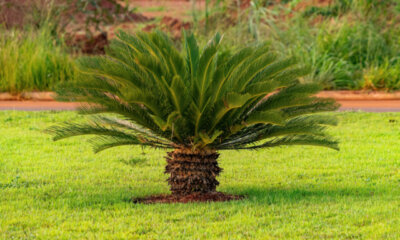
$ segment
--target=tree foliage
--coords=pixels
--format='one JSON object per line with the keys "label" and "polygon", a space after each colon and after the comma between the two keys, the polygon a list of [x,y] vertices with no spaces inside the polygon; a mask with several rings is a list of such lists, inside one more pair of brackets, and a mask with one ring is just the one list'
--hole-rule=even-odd
{"label": "tree foliage", "polygon": [[58,91],[60,99],[90,103],[82,108],[80,112],[93,115],[90,121],[83,123],[68,123],[48,129],[56,140],[79,135],[96,135],[92,140],[96,152],[112,147],[124,145],[140,145],[164,148],[221,149],[253,149],[297,144],[322,146],[338,149],[337,142],[329,137],[325,132],[326,125],[334,125],[338,122],[331,116],[316,113],[334,110],[338,107],[333,100],[314,97],[321,87],[316,84],[303,84],[297,79],[308,73],[308,70],[298,65],[294,58],[281,58],[269,50],[268,44],[248,46],[231,55],[222,53],[219,49],[222,37],[217,33],[202,50],[193,35],[185,35],[183,49],[179,50],[166,35],[161,32],[129,34],[119,31],[118,39],[112,42],[105,56],[93,56],[83,57],[78,60],[79,75],[73,86],[65,86]]}

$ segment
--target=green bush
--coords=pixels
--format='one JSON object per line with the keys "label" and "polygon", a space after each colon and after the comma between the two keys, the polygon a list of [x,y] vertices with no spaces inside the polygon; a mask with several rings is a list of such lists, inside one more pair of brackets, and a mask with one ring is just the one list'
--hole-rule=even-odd
{"label": "green bush", "polygon": [[[321,82],[326,89],[361,89],[365,88],[387,90],[394,90],[399,89],[399,81],[395,73],[400,71],[400,65],[396,62],[400,52],[398,44],[400,41],[398,27],[398,3],[394,1],[368,0],[334,0],[330,5],[310,6],[304,10],[295,7],[302,1],[286,1],[286,5],[281,1],[253,1],[270,5],[263,9],[262,15],[255,14],[254,7],[242,12],[239,19],[229,18],[222,20],[214,19],[213,27],[218,31],[223,31],[226,39],[224,48],[228,51],[235,45],[241,45],[259,41],[267,41],[273,49],[285,56],[289,55],[296,56],[303,63],[310,66],[312,70],[311,74],[302,80],[308,82]],[[379,73],[385,68],[386,74]],[[232,27],[224,22],[233,23]]]}
{"label": "green bush", "polygon": [[[319,82],[323,84],[325,89],[369,89],[394,90],[399,89],[400,79],[394,74],[400,71],[400,66],[397,59],[400,53],[398,46],[398,34],[395,30],[389,31],[383,31],[373,24],[363,22],[343,24],[339,22],[333,24],[324,22],[320,24],[318,29],[310,26],[304,18],[299,18],[291,21],[291,25],[277,26],[270,29],[270,34],[263,36],[270,39],[271,45],[279,52],[296,56],[305,64],[310,65],[313,73],[304,80],[310,82]],[[376,69],[385,69],[387,72],[383,75],[377,73]],[[377,77],[371,79],[371,74]]]}
{"label": "green bush", "polygon": [[[361,74],[367,70],[370,72],[374,69],[385,69],[395,73],[400,71],[398,64],[393,64],[396,57],[399,53],[397,47],[388,40],[393,36],[387,36],[378,29],[373,24],[348,24],[343,26],[337,31],[321,31],[318,35],[316,44],[317,58],[319,60],[314,62],[314,71],[317,78],[321,78],[321,76],[329,74],[330,78],[324,81],[329,81],[333,88],[348,89],[357,89],[369,86],[370,84],[365,82],[366,78]],[[397,76],[389,80],[381,81],[382,84],[375,85],[374,89],[396,89],[399,84]],[[390,85],[381,85],[385,83]]]}
{"label": "green bush", "polygon": [[70,80],[74,73],[72,59],[64,50],[64,48],[57,43],[46,28],[40,30],[24,32],[15,30],[1,30],[0,41],[0,91],[16,93],[23,91],[46,90],[51,90],[57,83]]}
{"label": "green bush", "polygon": [[391,46],[389,46],[384,36],[376,27],[371,24],[349,24],[343,26],[336,32],[321,32],[318,37],[317,41],[321,52],[327,53],[329,55],[339,59],[342,59],[349,62],[349,64],[358,65],[362,67],[368,66],[372,63],[383,63],[387,57],[391,57],[392,51]]}

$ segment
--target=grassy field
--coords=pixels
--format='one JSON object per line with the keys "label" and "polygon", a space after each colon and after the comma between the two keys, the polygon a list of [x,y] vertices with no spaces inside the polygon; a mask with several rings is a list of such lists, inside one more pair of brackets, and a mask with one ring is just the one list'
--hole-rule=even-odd
{"label": "grassy field", "polygon": [[223,152],[220,159],[224,170],[220,179],[220,191],[249,196],[245,201],[218,203],[155,205],[131,204],[129,198],[169,192],[163,172],[165,151],[127,147],[116,148],[94,155],[83,137],[53,143],[48,135],[41,132],[46,127],[61,121],[77,120],[78,116],[71,112],[0,112],[0,239],[7,239],[289,239],[400,239],[400,114],[392,113],[379,114],[369,113],[336,113],[340,119],[340,126],[331,130],[334,136],[340,139],[341,152],[313,147],[285,147],[259,151]]}

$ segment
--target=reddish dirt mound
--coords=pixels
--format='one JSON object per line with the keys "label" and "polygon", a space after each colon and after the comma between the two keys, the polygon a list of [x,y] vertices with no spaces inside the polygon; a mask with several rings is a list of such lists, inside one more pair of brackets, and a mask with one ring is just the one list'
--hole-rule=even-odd
{"label": "reddish dirt mound", "polygon": [[129,9],[123,6],[118,2],[114,0],[98,0],[97,5],[89,4],[86,6],[81,4],[71,3],[68,10],[64,11],[65,20],[74,20],[74,25],[83,25],[89,20],[93,20],[93,24],[97,21],[110,24],[125,22],[145,22],[151,19],[140,14],[129,11]]}
{"label": "reddish dirt mound", "polygon": [[[106,29],[106,26],[110,26],[121,23],[130,22],[139,23],[149,21],[151,19],[141,14],[132,12],[127,8],[123,6],[116,0],[99,0],[95,3],[89,4],[85,7],[82,3],[78,4],[78,2],[72,2],[69,10],[64,12],[64,19],[74,19],[73,23],[67,25],[66,32],[66,42],[68,46],[73,47],[74,50],[79,50],[83,53],[88,54],[104,54],[104,49],[108,44],[110,35]],[[89,27],[86,22],[91,19],[93,19]],[[96,22],[100,23],[98,26]]]}
{"label": "reddish dirt mound", "polygon": [[108,44],[109,43],[107,33],[105,32],[97,34],[91,37],[90,37],[83,32],[79,33],[75,33],[71,36],[68,37],[66,41],[67,46],[71,47],[75,50],[78,50],[85,54],[104,54],[105,52],[105,48]]}
{"label": "reddish dirt mound", "polygon": [[35,19],[31,16],[27,19],[26,15],[28,14],[28,10],[30,7],[30,11],[38,11],[43,4],[38,1],[30,4],[28,0],[0,0],[0,24],[3,24],[6,28],[19,27],[23,26],[25,22],[29,21],[30,23],[35,24]]}
{"label": "reddish dirt mound", "polygon": [[[127,8],[123,6],[116,0],[99,0],[90,2],[86,5],[82,2],[75,0],[70,1],[58,0],[54,0],[54,5],[48,0],[0,0],[0,25],[4,25],[7,28],[17,27],[22,28],[27,23],[38,26],[51,10],[60,12],[54,20],[59,26],[63,26],[59,30],[65,33],[66,44],[74,49],[82,52],[86,54],[100,54],[104,53],[104,48],[107,44],[110,36],[107,34],[105,26],[126,22],[135,23],[150,21],[152,19],[141,14],[132,12]],[[100,25],[96,26],[97,22]]]}
{"label": "reddish dirt mound", "polygon": [[[93,18],[93,16],[85,16],[89,12],[91,13],[96,12],[111,21],[111,17],[115,21],[133,21],[142,22],[147,20],[146,17],[127,11],[117,0],[101,0],[90,2],[87,4],[78,3],[78,1],[71,1],[55,0],[54,2],[47,0],[0,0],[0,23],[4,24],[7,27],[23,27],[24,24],[28,23],[33,25],[38,24],[48,16],[46,15],[52,11],[57,11],[63,22],[69,22],[73,19],[79,23],[84,23],[89,18]],[[107,17],[104,13],[110,14]]]}
{"label": "reddish dirt mound", "polygon": [[[327,6],[333,3],[335,1],[333,0],[301,0],[303,1],[299,1],[294,10],[296,10],[305,9],[306,7],[313,6],[322,7]],[[251,3],[251,0],[242,0],[241,3],[241,8],[244,9],[250,7]],[[276,1],[272,1],[268,2],[268,5],[282,4],[283,1],[281,0],[274,0]]]}
{"label": "reddish dirt mound", "polygon": [[196,193],[188,195],[182,196],[164,195],[160,195],[152,196],[144,198],[133,198],[132,201],[134,203],[143,203],[147,204],[160,203],[179,203],[202,202],[219,202],[236,200],[240,200],[245,198],[244,196],[232,195],[219,192],[215,192],[211,193],[208,193],[204,194],[200,193]]}
{"label": "reddish dirt mound", "polygon": [[148,25],[141,30],[146,31],[150,31],[158,27],[159,25],[162,30],[170,32],[175,39],[179,39],[181,37],[182,29],[188,30],[191,26],[190,22],[185,22],[179,19],[167,16],[164,16],[161,21],[160,24],[156,25],[157,24],[152,24]]}
{"label": "reddish dirt mound", "polygon": [[333,4],[333,0],[304,0],[302,1],[301,1],[295,6],[293,10],[296,11],[302,11],[309,7],[313,6],[316,7],[325,7],[330,5]]}

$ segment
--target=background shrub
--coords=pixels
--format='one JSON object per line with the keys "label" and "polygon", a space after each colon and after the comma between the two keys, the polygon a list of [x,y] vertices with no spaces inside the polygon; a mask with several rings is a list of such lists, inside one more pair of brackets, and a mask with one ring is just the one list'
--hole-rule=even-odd
{"label": "background shrub", "polygon": [[[190,26],[202,45],[217,32],[224,33],[224,45],[220,47],[228,53],[236,50],[234,46],[242,46],[251,43],[267,42],[277,54],[295,56],[305,65],[309,65],[312,73],[302,80],[306,82],[321,82],[327,90],[342,89],[350,89],[355,90],[366,89],[392,91],[400,89],[400,81],[395,73],[400,72],[399,56],[400,30],[400,2],[396,0],[343,0],[321,1],[297,0],[245,0],[235,1],[227,0],[205,1],[206,8],[197,9],[198,4],[193,0],[193,9],[188,9],[187,16],[192,16],[192,23],[184,23],[171,17],[171,22],[177,23],[170,35],[181,36],[180,26]],[[168,29],[173,27],[162,28],[165,24],[161,18],[150,19],[140,15],[140,11],[133,13],[130,8],[120,6],[113,0],[82,1],[33,0],[31,14],[27,13],[27,8],[0,3],[0,22],[9,29],[0,28],[0,55],[2,63],[0,75],[0,91],[50,90],[55,83],[70,79],[73,73],[70,57],[65,52],[76,54],[86,53],[95,54],[104,53],[104,46],[109,43],[108,38],[116,28],[109,26],[120,21],[134,21],[141,18],[143,22],[128,31],[133,32],[155,28]],[[11,25],[6,20],[12,19],[9,15],[20,11],[25,19],[24,23]],[[62,43],[64,35],[70,47],[66,48]],[[181,39],[175,37],[176,45],[181,45]],[[105,31],[98,35],[93,34],[95,30]],[[9,26],[18,26],[18,31]],[[102,51],[90,51],[97,48]],[[62,32],[66,29],[73,32]],[[10,14],[1,14],[6,11]]]}

